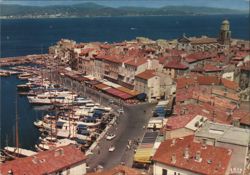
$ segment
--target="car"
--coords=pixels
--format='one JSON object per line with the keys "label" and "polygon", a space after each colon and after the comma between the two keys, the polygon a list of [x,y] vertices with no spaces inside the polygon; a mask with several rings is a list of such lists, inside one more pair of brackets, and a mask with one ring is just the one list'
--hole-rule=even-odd
{"label": "car", "polygon": [[117,136],[114,134],[109,134],[106,138],[107,140],[111,140],[115,138]]}
{"label": "car", "polygon": [[124,113],[124,111],[125,110],[121,109],[116,110],[119,112],[117,113]]}
{"label": "car", "polygon": [[109,148],[109,152],[113,152],[115,149],[115,147],[114,146],[110,146]]}
{"label": "car", "polygon": [[110,99],[109,98],[109,103],[112,104],[114,103],[114,100]]}

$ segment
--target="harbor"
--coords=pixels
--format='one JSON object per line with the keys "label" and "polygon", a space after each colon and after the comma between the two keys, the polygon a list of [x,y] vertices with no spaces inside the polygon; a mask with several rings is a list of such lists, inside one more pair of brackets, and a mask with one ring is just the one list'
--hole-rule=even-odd
{"label": "harbor", "polygon": [[[50,106],[49,111],[43,111],[41,116],[33,122],[34,125],[40,133],[36,143],[32,148],[36,151],[42,151],[70,144],[79,144],[85,153],[87,150],[98,137],[106,127],[106,125],[115,117],[115,114],[110,107],[105,107],[88,97],[81,97],[76,93],[62,87],[58,84],[54,84],[42,75],[43,74],[39,67],[23,66],[16,66],[4,71],[9,72],[18,71],[19,73],[16,78],[26,83],[17,85],[17,92],[22,97],[18,97],[27,100],[33,106]],[[6,150],[2,153],[10,152],[14,152],[14,154],[18,154],[20,145],[16,139],[14,144],[12,141],[12,146],[16,145],[16,149],[9,149],[9,147],[2,148],[2,150]],[[16,128],[12,127],[15,132],[15,137],[19,136],[16,125]],[[8,145],[8,141],[5,142],[6,146]],[[13,79],[15,75],[11,75]],[[16,115],[18,115],[18,111],[16,111]],[[19,120],[18,116],[16,122]],[[30,92],[25,94],[24,92]]]}

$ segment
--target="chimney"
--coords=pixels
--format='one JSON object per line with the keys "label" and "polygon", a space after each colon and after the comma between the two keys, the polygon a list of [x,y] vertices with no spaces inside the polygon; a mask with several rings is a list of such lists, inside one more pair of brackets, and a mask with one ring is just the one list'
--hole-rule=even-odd
{"label": "chimney", "polygon": [[34,155],[32,161],[34,164],[38,164],[39,162],[37,161],[39,161],[37,157],[35,156]]}
{"label": "chimney", "polygon": [[115,175],[126,175],[126,174],[125,170],[120,170],[120,171],[114,174]]}
{"label": "chimney", "polygon": [[184,150],[184,157],[185,159],[189,159],[189,151],[188,147],[185,147]]}
{"label": "chimney", "polygon": [[13,171],[12,170],[11,168],[10,170],[9,170],[7,175],[14,175]]}
{"label": "chimney", "polygon": [[171,159],[171,163],[175,164],[176,162],[176,155],[174,154],[172,154]]}
{"label": "chimney", "polygon": [[200,162],[202,161],[201,154],[200,150],[199,152],[198,150],[195,155],[195,161]]}
{"label": "chimney", "polygon": [[171,146],[174,146],[176,143],[176,139],[173,139],[172,142]]}
{"label": "chimney", "polygon": [[206,139],[203,139],[202,146],[201,148],[204,149],[208,148],[207,147],[206,143]]}
{"label": "chimney", "polygon": [[58,148],[60,149],[55,150],[54,155],[55,157],[59,156],[64,155],[64,153],[63,148]]}
{"label": "chimney", "polygon": [[238,118],[234,118],[233,121],[233,126],[236,127],[240,127],[240,119]]}

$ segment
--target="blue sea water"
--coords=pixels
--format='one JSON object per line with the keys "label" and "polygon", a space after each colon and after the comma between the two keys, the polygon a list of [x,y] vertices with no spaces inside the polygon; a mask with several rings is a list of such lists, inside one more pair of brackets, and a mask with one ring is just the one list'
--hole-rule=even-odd
{"label": "blue sea water", "polygon": [[[231,15],[227,16],[221,15],[215,15],[213,16],[173,16],[141,17],[108,17],[86,18],[62,19],[29,19],[7,20],[1,20],[1,57],[18,56],[32,54],[46,53],[48,47],[54,44],[62,38],[72,39],[78,42],[82,42],[99,41],[116,42],[133,39],[139,36],[147,37],[153,39],[173,39],[181,37],[184,33],[188,36],[199,36],[206,35],[212,37],[217,37],[222,20],[228,19],[231,25],[232,37],[235,38],[250,40],[250,33],[249,16],[245,15]],[[23,83],[14,76],[6,78],[1,78],[1,130],[1,147],[5,145],[7,141],[9,145],[14,145],[14,141],[15,112],[16,84]],[[38,139],[38,131],[33,125],[33,121],[42,116],[44,112],[34,110],[28,102],[26,97],[18,97],[19,134],[20,142],[21,146],[25,148],[33,148]]]}

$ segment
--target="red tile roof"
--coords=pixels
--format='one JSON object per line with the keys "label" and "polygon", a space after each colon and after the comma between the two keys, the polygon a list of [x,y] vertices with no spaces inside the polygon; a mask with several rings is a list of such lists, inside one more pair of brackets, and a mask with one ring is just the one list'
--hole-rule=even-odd
{"label": "red tile roof", "polygon": [[230,89],[235,90],[239,89],[239,86],[236,82],[232,81],[222,78],[221,77],[221,82],[225,87]]}
{"label": "red tile roof", "polygon": [[137,67],[143,64],[147,63],[147,59],[140,57],[141,58],[136,58],[130,59],[124,62],[126,64],[132,66]]}
{"label": "red tile roof", "polygon": [[185,113],[187,114],[200,115],[205,117],[209,119],[207,120],[213,121],[219,123],[226,124],[230,124],[231,121],[229,121],[227,116],[226,109],[220,108],[216,106],[213,106],[209,104],[203,103],[205,104],[194,104],[180,105],[176,105],[174,108],[174,112],[176,115],[180,115],[182,110],[185,109]]}
{"label": "red tile roof", "polygon": [[211,55],[205,52],[196,52],[198,53],[193,53],[188,55],[184,58],[186,62],[191,63],[198,61],[200,61],[206,59],[211,58]]}
{"label": "red tile roof", "polygon": [[[153,161],[159,162],[166,165],[177,168],[200,174],[209,175],[220,175],[225,174],[228,168],[231,157],[232,151],[224,148],[216,147],[208,145],[204,148],[201,143],[193,142],[193,136],[188,136],[181,139],[176,139],[174,144],[173,139],[162,142],[160,146],[153,157]],[[200,153],[201,157],[200,161],[195,161],[195,156],[198,150]],[[189,153],[189,158],[184,158],[183,154],[186,147]],[[171,159],[174,154],[176,160],[174,163]]]}
{"label": "red tile roof", "polygon": [[217,76],[198,76],[197,79],[198,84],[201,85],[210,85],[214,84],[215,85],[219,85],[220,83],[220,78]]}
{"label": "red tile roof", "polygon": [[166,124],[166,129],[169,130],[173,130],[185,127],[196,115],[189,114],[187,115],[181,115],[169,117]]}
{"label": "red tile roof", "polygon": [[221,72],[222,70],[222,68],[216,66],[211,64],[206,64],[206,66],[205,64],[203,68],[205,72]]}
{"label": "red tile roof", "polygon": [[125,166],[124,166],[119,165],[111,169],[102,171],[100,172],[87,173],[87,175],[116,175],[116,174],[118,175],[119,173],[123,174],[122,173],[126,175],[146,175],[149,173],[144,173],[141,171]]}
{"label": "red tile roof", "polygon": [[249,111],[238,110],[234,111],[234,112],[232,116],[234,118],[239,118],[240,119],[240,123],[245,125],[249,125],[250,127],[250,112]]}
{"label": "red tile roof", "polygon": [[168,62],[163,66],[166,68],[174,69],[181,70],[185,70],[189,68],[187,65],[183,64],[180,60],[174,59],[173,60]]}
{"label": "red tile roof", "polygon": [[175,88],[180,89],[185,88],[187,86],[194,85],[196,81],[194,78],[195,77],[181,77],[177,79],[176,84],[177,82],[177,87]]}
{"label": "red tile roof", "polygon": [[136,75],[136,77],[142,79],[147,80],[151,78],[156,76],[155,70],[145,70],[145,71]]}
{"label": "red tile roof", "polygon": [[1,164],[0,169],[1,174],[6,175],[7,175],[9,170],[12,170],[14,175],[19,175],[23,174],[30,175],[35,175],[50,174],[59,171],[63,169],[68,168],[85,161],[86,158],[84,154],[74,145],[69,145],[67,146],[62,147],[52,150],[48,151],[40,152],[35,156],[28,157],[24,158],[19,158],[15,160],[11,161]]}

